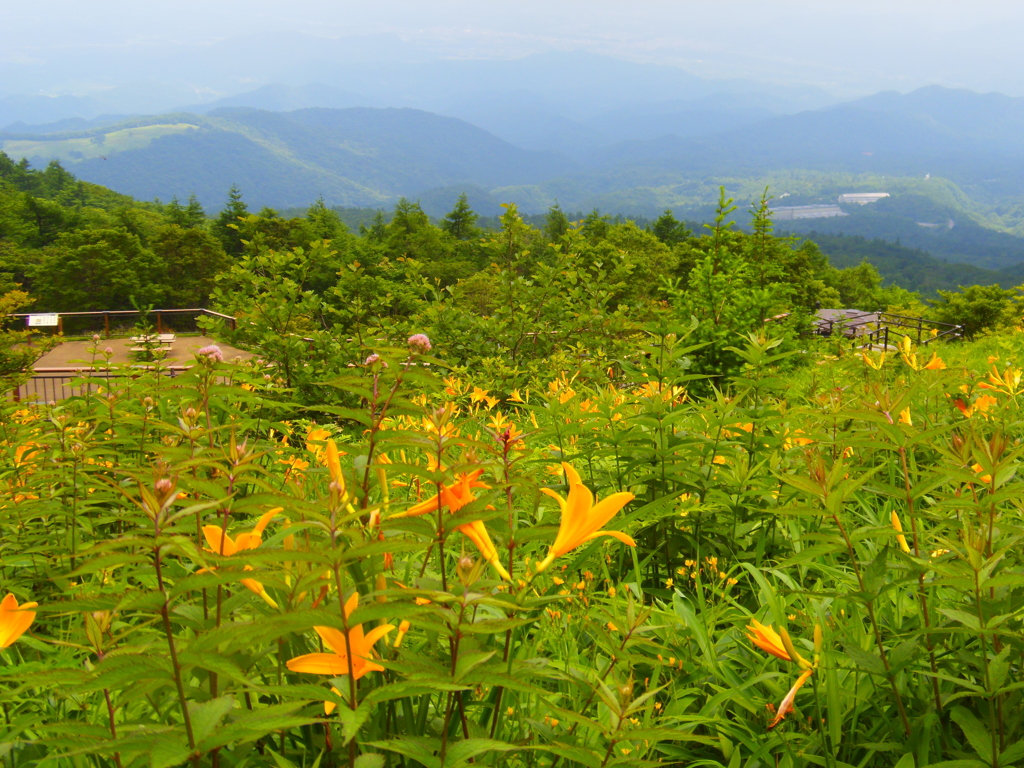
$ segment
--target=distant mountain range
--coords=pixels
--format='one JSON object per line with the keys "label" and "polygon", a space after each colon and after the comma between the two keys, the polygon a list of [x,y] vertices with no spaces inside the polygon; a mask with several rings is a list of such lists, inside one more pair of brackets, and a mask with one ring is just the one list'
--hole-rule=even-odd
{"label": "distant mountain range", "polygon": [[654,140],[626,142],[604,152],[596,161],[603,168],[653,163],[683,172],[744,173],[793,168],[901,175],[939,175],[970,183],[981,183],[1008,191],[1024,192],[1024,177],[1019,173],[1024,163],[1024,99],[931,86],[908,94],[886,93],[822,109],[772,117],[725,132],[693,138],[668,134]]}
{"label": "distant mountain range", "polygon": [[252,204],[286,207],[302,206],[319,196],[333,204],[364,205],[389,203],[401,195],[413,196],[438,186],[467,183],[491,188],[509,184],[528,184],[573,171],[575,165],[556,154],[523,150],[465,122],[411,109],[305,109],[284,113],[242,108],[221,108],[204,115],[181,113],[126,121],[97,128],[53,134],[0,134],[3,151],[14,157],[26,156],[38,164],[57,157],[81,177],[141,199],[184,197],[194,193],[208,206],[219,206],[231,184],[238,184]]}
{"label": "distant mountain range", "polygon": [[[41,127],[14,125],[0,135],[0,148],[13,158],[27,157],[36,165],[57,157],[80,177],[143,199],[197,196],[209,208],[219,208],[230,185],[238,184],[252,206],[302,207],[320,195],[333,206],[389,206],[400,196],[421,199],[429,213],[444,214],[461,190],[481,212],[492,213],[502,202],[515,201],[527,212],[544,211],[557,200],[566,210],[600,210],[651,217],[670,207],[690,219],[706,217],[722,183],[745,204],[767,184],[790,205],[832,202],[845,191],[887,191],[893,197],[873,205],[847,207],[848,217],[785,224],[791,229],[882,237],[956,261],[1000,270],[1024,262],[1024,161],[1024,99],[929,86],[909,94],[885,93],[837,105],[779,115],[779,104],[793,105],[814,95],[758,90],[743,82],[710,84],[679,70],[585,55],[545,55],[512,62],[436,62],[408,77],[423,86],[420,102],[447,103],[453,112],[477,116],[476,123],[411,108],[395,109],[366,105],[360,90],[313,84],[305,87],[266,86],[241,95],[192,105],[187,110],[139,118],[79,118]],[[543,78],[546,70],[578,75],[588,65],[608,77],[607,95]],[[437,79],[463,73],[447,95]],[[373,77],[356,73],[351,82],[372,85]],[[486,81],[494,84],[491,92],[472,90]]]}

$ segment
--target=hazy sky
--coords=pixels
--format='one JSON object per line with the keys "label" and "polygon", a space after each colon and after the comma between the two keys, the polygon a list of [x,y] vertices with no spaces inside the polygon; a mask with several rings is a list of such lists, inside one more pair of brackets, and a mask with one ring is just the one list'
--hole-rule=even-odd
{"label": "hazy sky", "polygon": [[[906,90],[932,83],[1024,96],[1024,4],[999,0],[967,3],[959,0],[831,2],[794,0],[606,1],[382,0],[355,2],[332,0],[51,0],[0,0],[4,21],[0,34],[0,86],[3,92],[71,92],[129,82],[136,72],[126,63],[213,50],[234,38],[250,38],[250,45],[267,46],[267,35],[296,32],[337,39],[364,61],[375,56],[509,58],[552,49],[582,49],[640,61],[675,64],[703,76],[752,78],[776,83],[817,85],[845,97],[886,89]],[[397,36],[403,45],[375,48],[369,35]],[[263,55],[288,57],[300,54],[270,49]]]}

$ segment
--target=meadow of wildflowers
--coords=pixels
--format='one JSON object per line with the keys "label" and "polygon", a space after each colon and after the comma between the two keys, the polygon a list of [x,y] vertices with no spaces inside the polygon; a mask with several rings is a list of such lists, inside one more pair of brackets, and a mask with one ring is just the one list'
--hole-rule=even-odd
{"label": "meadow of wildflowers", "polygon": [[468,372],[453,372],[427,336],[360,350],[343,374],[321,383],[330,405],[297,404],[271,362],[228,363],[216,348],[201,351],[189,372],[171,379],[154,368],[96,382],[84,395],[54,404],[5,403],[0,421],[0,567],[4,596],[0,606],[0,759],[8,766],[347,766],[370,767],[540,766],[1012,766],[1024,761],[1024,674],[1021,442],[1022,344],[1015,332],[967,343],[856,354],[839,348],[794,350],[761,335],[737,342],[738,374],[709,386],[686,362],[695,352],[686,329],[653,328],[631,339],[632,353],[609,365],[604,383],[561,366],[510,392]]}

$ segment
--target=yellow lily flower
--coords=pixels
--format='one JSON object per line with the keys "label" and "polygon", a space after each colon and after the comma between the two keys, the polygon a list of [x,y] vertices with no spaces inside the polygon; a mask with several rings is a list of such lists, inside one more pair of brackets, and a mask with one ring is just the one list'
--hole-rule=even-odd
{"label": "yellow lily flower", "polygon": [[988,378],[988,382],[981,382],[978,386],[981,388],[994,390],[1002,392],[1010,396],[1015,396],[1023,391],[1021,385],[1024,374],[1024,369],[1007,366],[1001,374],[993,364]]}
{"label": "yellow lily flower", "polygon": [[[379,626],[364,634],[362,624],[349,627],[347,634],[332,627],[314,626],[314,629],[326,645],[331,649],[332,653],[311,653],[287,660],[286,665],[291,671],[315,674],[328,675],[335,677],[349,674],[349,664],[351,655],[351,671],[356,680],[373,671],[383,671],[383,667],[372,661],[374,657],[373,645],[393,629],[393,625],[388,624]],[[344,615],[348,619],[358,606],[360,595],[356,591],[344,604]]]}
{"label": "yellow lily flower", "polygon": [[542,488],[543,492],[556,500],[561,510],[561,520],[558,534],[545,559],[536,565],[536,573],[541,573],[558,557],[598,537],[611,536],[630,546],[635,546],[635,540],[620,531],[600,530],[619,510],[635,498],[633,494],[624,492],[615,493],[594,505],[593,493],[585,486],[574,468],[566,462],[561,462],[569,485],[569,491],[567,499],[550,489]]}
{"label": "yellow lily flower", "polygon": [[468,524],[457,526],[456,530],[469,538],[477,548],[485,560],[490,563],[504,580],[511,581],[511,576],[500,562],[496,548],[491,539],[483,522],[478,520]]}
{"label": "yellow lily flower", "polygon": [[345,496],[346,492],[345,483],[340,464],[340,455],[334,440],[328,440],[326,446],[326,453],[325,462],[329,472],[332,482],[338,485],[340,495]]}
{"label": "yellow lily flower", "polygon": [[[242,551],[256,549],[262,542],[262,533],[273,517],[284,510],[280,506],[264,514],[259,520],[254,530],[248,533],[241,533],[234,539],[225,533],[221,526],[217,525],[204,526],[202,530],[209,546],[206,551],[225,556],[230,556]],[[240,582],[247,588],[261,597],[273,608],[278,608],[277,604],[267,593],[263,585],[255,579],[243,578]],[[253,570],[251,566],[246,565],[243,570]]]}
{"label": "yellow lily flower", "polygon": [[860,353],[864,363],[874,370],[880,370],[884,365],[886,357],[886,352],[881,352],[877,359],[870,356],[864,351]]}
{"label": "yellow lily flower", "polygon": [[0,603],[0,648],[7,648],[17,640],[29,627],[34,621],[36,613],[29,609],[37,607],[37,602],[26,602],[19,607],[17,600],[14,595],[9,593]]}

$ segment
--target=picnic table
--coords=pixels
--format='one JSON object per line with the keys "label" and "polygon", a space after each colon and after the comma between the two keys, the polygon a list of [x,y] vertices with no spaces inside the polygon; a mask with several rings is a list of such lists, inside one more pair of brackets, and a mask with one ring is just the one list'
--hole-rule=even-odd
{"label": "picnic table", "polygon": [[143,352],[148,351],[152,348],[146,345],[159,345],[162,347],[170,348],[176,337],[174,333],[163,333],[159,334],[142,335],[131,337],[130,342],[134,345],[130,348],[132,352]]}

